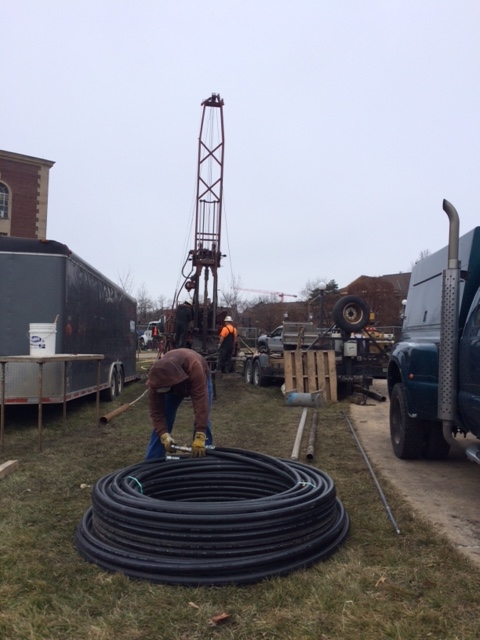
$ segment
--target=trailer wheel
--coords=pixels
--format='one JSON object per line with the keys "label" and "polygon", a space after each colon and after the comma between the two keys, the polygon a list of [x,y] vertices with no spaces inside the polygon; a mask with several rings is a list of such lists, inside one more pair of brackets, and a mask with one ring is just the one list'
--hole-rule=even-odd
{"label": "trailer wheel", "polygon": [[432,460],[442,460],[446,459],[450,450],[450,444],[444,439],[441,423],[430,421],[425,423],[426,426],[425,431],[425,439],[422,451],[422,455],[425,459]]}
{"label": "trailer wheel", "polygon": [[335,305],[333,311],[333,319],[339,328],[349,332],[353,332],[360,331],[366,327],[369,321],[370,312],[367,302],[358,296],[349,295],[340,299]]}
{"label": "trailer wheel", "polygon": [[117,368],[117,386],[116,395],[118,396],[122,394],[124,386],[124,372],[122,367],[118,367],[120,368]]}
{"label": "trailer wheel", "polygon": [[262,369],[261,368],[260,363],[257,359],[253,364],[253,370],[252,379],[253,385],[258,387],[266,385],[265,384],[265,378],[262,373]]}
{"label": "trailer wheel", "polygon": [[109,387],[103,391],[103,395],[106,400],[111,402],[116,398],[117,394],[118,387],[117,376],[117,372],[115,367],[113,367],[110,374]]}
{"label": "trailer wheel", "polygon": [[401,459],[417,459],[422,455],[422,451],[425,439],[425,425],[423,421],[411,418],[408,414],[405,389],[403,383],[397,383],[393,388],[391,396],[390,407],[390,431],[393,450],[396,456]]}
{"label": "trailer wheel", "polygon": [[245,381],[248,384],[253,384],[253,370],[252,361],[251,359],[247,359],[245,363],[244,375]]}

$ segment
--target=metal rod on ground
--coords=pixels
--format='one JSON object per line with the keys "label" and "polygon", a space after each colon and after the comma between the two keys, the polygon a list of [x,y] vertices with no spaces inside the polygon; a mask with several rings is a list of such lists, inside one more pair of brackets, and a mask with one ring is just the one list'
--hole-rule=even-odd
{"label": "metal rod on ground", "polygon": [[318,416],[318,412],[316,411],[313,413],[311,427],[307,448],[306,455],[307,460],[313,460],[314,456],[314,450],[316,434]]}
{"label": "metal rod on ground", "polygon": [[363,387],[355,383],[354,388],[355,390],[364,394],[380,402],[385,402],[386,400],[386,396],[378,393],[374,391]]}
{"label": "metal rod on ground", "polygon": [[300,446],[302,438],[304,428],[307,415],[308,409],[304,407],[302,414],[299,424],[291,456],[291,459],[298,460]]}
{"label": "metal rod on ground", "polygon": [[139,400],[148,392],[146,391],[140,396],[130,403],[127,403],[122,405],[116,409],[104,415],[100,419],[100,423],[105,424],[115,417],[125,412]]}
{"label": "metal rod on ground", "polygon": [[116,409],[104,415],[100,418],[100,423],[105,424],[115,417],[125,412],[129,409],[131,405],[128,403],[122,405]]}
{"label": "metal rod on ground", "polygon": [[347,422],[354,437],[358,447],[364,459],[371,474],[378,492],[386,510],[388,516],[397,534],[401,533],[399,528],[388,504],[386,500],[385,496],[377,479],[373,469],[363,448],[353,428],[353,426],[347,415],[342,411],[343,416]]}

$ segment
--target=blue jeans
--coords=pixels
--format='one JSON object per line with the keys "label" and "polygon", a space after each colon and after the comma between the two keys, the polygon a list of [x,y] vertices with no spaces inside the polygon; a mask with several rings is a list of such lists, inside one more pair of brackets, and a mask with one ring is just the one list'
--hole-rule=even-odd
{"label": "blue jeans", "polygon": [[[167,425],[168,433],[172,433],[177,411],[183,399],[183,398],[172,393],[165,393],[165,417]],[[165,449],[156,431],[152,429],[152,432],[146,453],[145,459],[148,460],[163,457],[165,456]],[[213,396],[213,387],[211,378],[207,380],[208,402],[208,419],[206,431],[206,445],[211,445],[213,442],[213,437],[211,429],[210,414]],[[193,431],[195,434],[195,425]]]}

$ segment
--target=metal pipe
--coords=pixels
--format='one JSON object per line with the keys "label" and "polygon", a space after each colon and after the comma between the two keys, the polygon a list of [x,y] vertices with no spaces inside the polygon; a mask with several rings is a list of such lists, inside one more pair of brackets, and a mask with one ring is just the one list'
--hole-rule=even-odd
{"label": "metal pipe", "polygon": [[308,411],[308,409],[304,407],[297,431],[293,449],[292,448],[291,460],[298,460],[300,446],[303,434],[306,419]]}
{"label": "metal pipe", "polygon": [[131,404],[127,403],[122,405],[116,409],[106,414],[100,418],[100,423],[105,424],[107,424],[110,420],[119,415],[125,412],[130,408]]}
{"label": "metal pipe", "polygon": [[359,385],[355,384],[354,387],[355,390],[362,393],[367,396],[380,402],[385,402],[386,400],[386,396],[378,393],[374,391],[363,387]]}
{"label": "metal pipe", "polygon": [[388,516],[397,534],[401,533],[383,492],[372,467],[364,450],[354,430],[351,422],[343,410],[342,413],[346,421],[349,426],[358,447],[362,455],[371,474],[380,497],[385,508]]}
{"label": "metal pipe", "polygon": [[459,216],[454,206],[444,198],[443,203],[443,209],[447,215],[450,221],[448,251],[448,268],[457,268],[458,264],[459,248]]}
{"label": "metal pipe", "polygon": [[147,389],[137,398],[133,401],[129,403],[121,405],[120,407],[108,413],[101,417],[99,421],[103,424],[107,423],[113,418],[125,412],[132,406],[142,398],[144,397],[147,392]]}
{"label": "metal pipe", "polygon": [[443,208],[450,221],[449,231],[448,260],[447,269],[443,270],[439,360],[438,401],[437,412],[443,427],[443,436],[448,443],[454,446],[458,444],[452,434],[455,428],[455,420],[457,393],[458,333],[459,300],[460,280],[459,241],[459,216],[454,206],[446,200],[443,200]]}
{"label": "metal pipe", "polygon": [[307,460],[313,460],[314,456],[314,450],[316,434],[318,417],[318,413],[319,412],[315,411],[312,417],[311,428],[307,446],[306,456]]}

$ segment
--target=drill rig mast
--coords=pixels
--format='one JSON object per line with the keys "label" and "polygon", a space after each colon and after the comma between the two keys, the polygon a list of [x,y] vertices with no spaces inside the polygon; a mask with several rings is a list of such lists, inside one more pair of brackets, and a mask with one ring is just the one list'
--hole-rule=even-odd
{"label": "drill rig mast", "polygon": [[[190,250],[182,273],[185,279],[174,301],[176,307],[183,289],[193,295],[193,338],[188,344],[205,355],[215,349],[218,339],[217,313],[218,301],[218,270],[222,257],[220,245],[222,214],[224,151],[224,132],[223,109],[224,101],[215,93],[201,103],[203,107],[199,139],[198,152],[194,249]],[[185,274],[186,266],[191,263],[189,273]]]}

